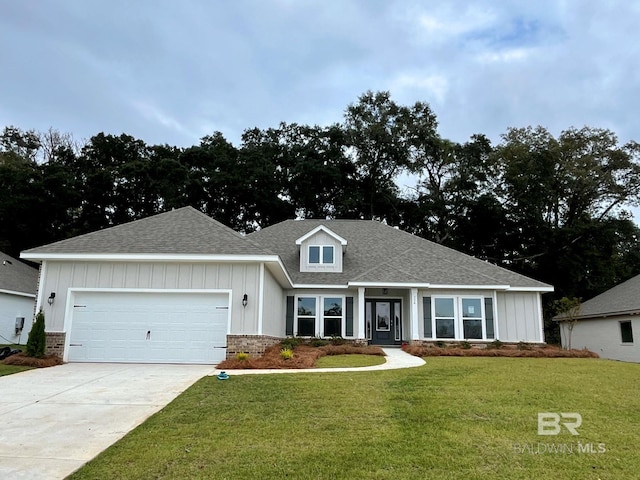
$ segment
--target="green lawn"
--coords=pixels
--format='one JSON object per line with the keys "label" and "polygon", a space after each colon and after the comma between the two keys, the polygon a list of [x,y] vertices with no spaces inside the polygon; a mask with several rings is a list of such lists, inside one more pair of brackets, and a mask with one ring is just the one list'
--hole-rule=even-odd
{"label": "green lawn", "polygon": [[320,358],[315,364],[315,368],[333,368],[356,367],[362,367],[382,364],[386,362],[385,357],[380,355],[347,354],[343,355],[327,355]]}
{"label": "green lawn", "polygon": [[[0,376],[12,374],[31,369],[32,367],[17,366],[7,365],[0,363]],[[22,345],[12,344],[0,344],[0,348],[7,346],[11,347],[13,349],[21,349],[22,351],[26,351],[26,346]]]}
{"label": "green lawn", "polygon": [[[206,377],[153,417],[71,477],[75,479],[189,479],[427,479],[640,479],[640,365],[588,359],[488,358],[430,357],[425,366],[411,369],[369,372],[232,376],[227,382]],[[558,437],[537,435],[537,412],[578,412],[584,418],[577,437],[564,430]],[[525,444],[532,449],[573,448],[575,453],[535,453],[523,450]],[[578,453],[578,441],[583,449],[588,445],[605,448],[605,453]]]}

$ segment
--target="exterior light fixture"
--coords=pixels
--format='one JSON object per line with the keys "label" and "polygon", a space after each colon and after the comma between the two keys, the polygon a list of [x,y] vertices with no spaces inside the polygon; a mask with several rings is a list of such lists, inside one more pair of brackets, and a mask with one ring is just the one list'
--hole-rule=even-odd
{"label": "exterior light fixture", "polygon": [[246,293],[243,295],[242,302],[243,307],[246,307],[248,303],[248,297]]}
{"label": "exterior light fixture", "polygon": [[47,300],[48,304],[51,305],[54,303],[55,298],[56,294],[55,292],[51,292],[50,295]]}

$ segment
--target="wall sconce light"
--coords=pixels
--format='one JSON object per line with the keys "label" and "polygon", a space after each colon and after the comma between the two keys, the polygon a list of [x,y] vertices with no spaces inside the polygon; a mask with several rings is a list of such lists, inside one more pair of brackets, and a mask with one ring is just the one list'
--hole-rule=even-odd
{"label": "wall sconce light", "polygon": [[243,295],[242,302],[243,307],[246,307],[248,303],[248,297],[246,293]]}
{"label": "wall sconce light", "polygon": [[51,292],[50,295],[47,300],[48,304],[51,305],[54,303],[55,298],[56,294],[55,292]]}

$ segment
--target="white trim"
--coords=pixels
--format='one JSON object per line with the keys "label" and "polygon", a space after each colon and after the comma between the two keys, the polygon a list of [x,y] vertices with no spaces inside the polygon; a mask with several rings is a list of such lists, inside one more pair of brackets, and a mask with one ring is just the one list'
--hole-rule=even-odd
{"label": "white trim", "polygon": [[31,260],[60,260],[93,261],[116,261],[120,262],[141,261],[176,262],[209,262],[213,261],[218,262],[280,262],[280,257],[276,255],[250,255],[228,254],[176,254],[116,253],[34,253],[23,252],[19,257]]}
{"label": "white trim", "polygon": [[553,286],[548,286],[544,287],[508,287],[507,289],[508,291],[523,292],[554,292],[555,290]]}
{"label": "white trim", "polygon": [[[294,295],[294,321],[293,330],[294,336],[299,336],[298,325],[299,318],[297,305],[299,298],[311,298],[315,299],[316,306],[315,319],[314,337],[325,338],[327,337],[324,331],[324,302],[325,298],[340,298],[342,303],[341,310],[342,310],[341,321],[340,336],[345,338],[346,324],[346,296],[338,294],[337,295],[327,294],[309,294],[301,293]],[[311,316],[303,316],[303,318],[311,318]],[[328,317],[331,318],[338,318],[337,316],[335,317]]]}
{"label": "white trim", "polygon": [[67,299],[65,312],[63,332],[65,333],[65,341],[63,359],[64,363],[68,361],[69,346],[71,337],[71,329],[73,321],[72,319],[74,299],[77,293],[135,293],[178,294],[182,293],[199,294],[227,294],[228,307],[227,316],[227,335],[231,335],[232,305],[232,289],[171,289],[149,288],[118,288],[92,287],[88,288],[84,287],[71,287],[67,289]]}
{"label": "white trim", "polygon": [[544,332],[544,320],[542,308],[541,295],[539,292],[537,295],[537,302],[536,307],[537,311],[540,330],[540,341],[544,343],[545,339]]}
{"label": "white trim", "polygon": [[365,308],[365,287],[359,287],[358,290],[358,332],[357,339],[366,339],[366,331]]}
{"label": "white trim", "polygon": [[326,285],[306,284],[293,284],[291,289],[347,289],[350,287],[347,285]]}
{"label": "white trim", "polygon": [[410,294],[410,298],[411,306],[410,310],[411,314],[411,340],[419,340],[419,330],[418,307],[418,288],[412,288]]}
{"label": "white trim", "polygon": [[388,288],[429,288],[430,284],[428,283],[400,283],[378,282],[348,282],[347,287],[365,287]]}
{"label": "white trim", "polygon": [[10,290],[0,289],[0,293],[8,294],[13,295],[19,296],[32,298],[36,299],[36,295],[27,293],[19,292]]}
{"label": "white trim", "polygon": [[264,262],[260,263],[259,278],[258,303],[258,335],[263,335],[263,320],[264,298],[265,272],[265,266]]}
{"label": "white trim", "polygon": [[36,306],[35,313],[37,314],[42,308],[43,295],[45,280],[46,280],[47,262],[42,260],[40,271],[40,275],[38,283],[38,289],[36,301]]}
{"label": "white trim", "polygon": [[431,284],[429,289],[440,289],[471,290],[509,290],[511,287],[508,285],[466,285],[444,284]]}
{"label": "white trim", "polygon": [[492,309],[493,307],[494,335],[494,341],[499,339],[499,327],[498,310],[499,312],[498,304],[498,300],[497,293],[495,290],[493,293],[493,302]]}
{"label": "white trim", "polygon": [[347,240],[337,234],[324,225],[320,225],[306,234],[296,240],[296,245],[300,245],[306,240],[320,231],[323,231],[336,240],[339,241],[342,246],[347,246]]}

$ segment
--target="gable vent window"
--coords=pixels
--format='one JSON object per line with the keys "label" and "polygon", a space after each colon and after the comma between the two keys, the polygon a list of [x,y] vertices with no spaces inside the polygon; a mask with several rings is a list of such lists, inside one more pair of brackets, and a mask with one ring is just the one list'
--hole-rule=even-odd
{"label": "gable vent window", "polygon": [[309,246],[309,264],[334,264],[334,246]]}

